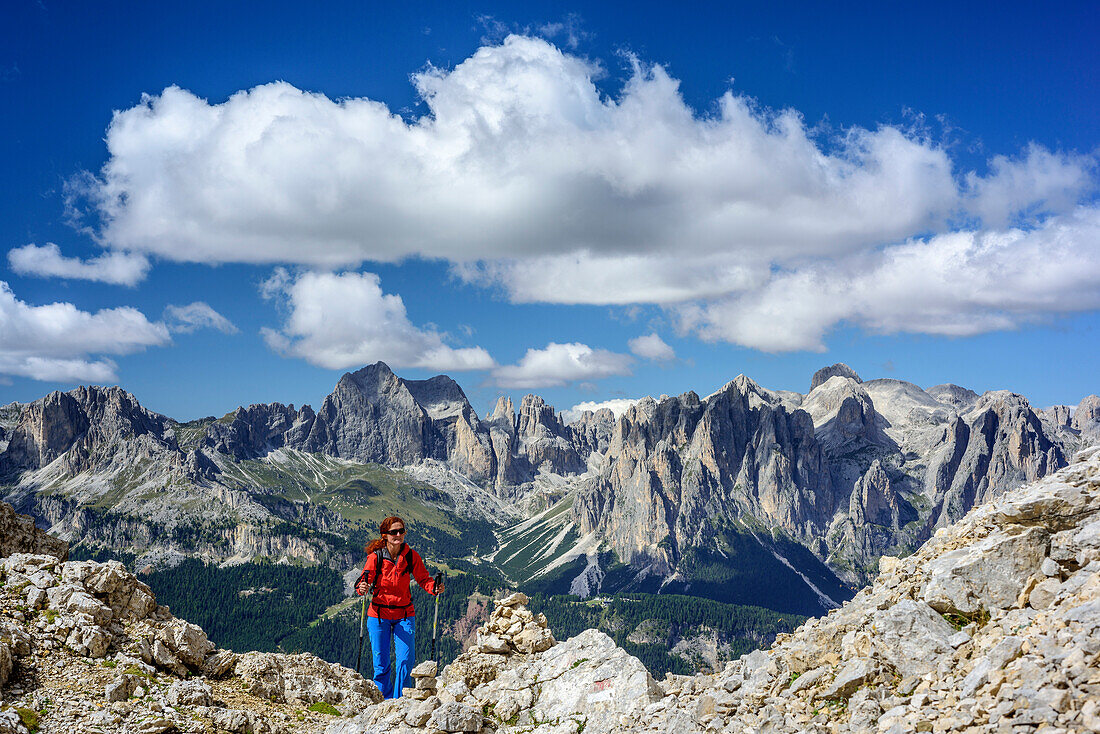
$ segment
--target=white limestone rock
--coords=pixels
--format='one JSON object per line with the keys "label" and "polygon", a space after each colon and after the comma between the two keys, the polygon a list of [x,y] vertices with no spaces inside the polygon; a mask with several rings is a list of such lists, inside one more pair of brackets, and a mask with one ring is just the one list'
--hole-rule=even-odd
{"label": "white limestone rock", "polygon": [[1039,570],[1046,553],[1048,534],[1038,527],[1026,527],[1014,532],[997,534],[944,554],[930,563],[928,567],[929,580],[924,587],[922,595],[924,600],[937,611],[971,615],[983,610],[1008,608],[1013,606],[1030,576]]}
{"label": "white limestone rock", "polygon": [[447,732],[476,732],[481,729],[484,720],[480,710],[464,703],[452,702],[443,704],[432,713],[426,725],[429,730]]}
{"label": "white limestone rock", "polygon": [[205,682],[198,680],[177,680],[172,683],[167,694],[167,699],[175,707],[187,706],[211,706],[213,701],[213,693],[211,687]]}
{"label": "white limestone rock", "polygon": [[895,667],[903,677],[924,675],[936,669],[941,659],[954,651],[950,641],[955,630],[927,604],[906,599],[874,615],[872,625],[876,633],[873,646],[877,655]]}
{"label": "white limestone rock", "polygon": [[289,655],[268,653],[245,653],[237,662],[235,673],[249,693],[269,700],[306,705],[322,702],[351,711],[358,711],[383,699],[375,683],[342,666],[328,663],[310,654]]}

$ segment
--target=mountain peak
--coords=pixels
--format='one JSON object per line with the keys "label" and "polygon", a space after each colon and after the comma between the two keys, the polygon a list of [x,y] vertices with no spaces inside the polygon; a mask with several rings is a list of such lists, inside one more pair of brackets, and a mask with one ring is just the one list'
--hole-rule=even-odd
{"label": "mountain peak", "polygon": [[833,376],[838,376],[846,377],[861,383],[863,379],[850,367],[844,363],[837,363],[830,366],[821,368],[814,373],[811,381],[810,392]]}
{"label": "mountain peak", "polygon": [[455,417],[468,408],[472,409],[466,395],[456,381],[445,375],[438,375],[425,380],[401,380],[416,401],[432,419],[437,420]]}

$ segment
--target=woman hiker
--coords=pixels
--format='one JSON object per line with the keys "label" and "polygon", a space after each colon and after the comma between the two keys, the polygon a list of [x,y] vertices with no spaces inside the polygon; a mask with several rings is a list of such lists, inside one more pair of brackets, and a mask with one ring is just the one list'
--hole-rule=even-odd
{"label": "woman hiker", "polygon": [[[420,555],[405,543],[406,524],[399,516],[386,517],[380,525],[380,537],[365,546],[367,557],[363,572],[356,586],[357,594],[364,595],[373,588],[373,594],[369,607],[367,624],[374,665],[374,681],[385,698],[399,698],[403,688],[412,685],[409,676],[414,660],[415,612],[410,593],[410,574],[428,594],[438,594],[445,590],[442,579],[437,583],[431,578]],[[396,673],[391,683],[391,638],[396,656]]]}

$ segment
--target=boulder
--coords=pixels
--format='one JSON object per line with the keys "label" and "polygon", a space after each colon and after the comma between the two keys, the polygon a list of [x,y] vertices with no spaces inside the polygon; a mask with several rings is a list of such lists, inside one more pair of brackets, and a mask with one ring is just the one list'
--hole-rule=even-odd
{"label": "boulder", "polygon": [[848,661],[845,665],[837,674],[833,682],[822,692],[821,697],[827,699],[845,699],[851,697],[853,693],[863,685],[872,680],[878,670],[873,661],[867,658],[856,658]]}
{"label": "boulder", "polygon": [[483,724],[483,717],[480,711],[472,706],[463,703],[451,702],[442,705],[433,712],[427,722],[427,728],[430,730],[448,732],[476,732],[480,730]]}
{"label": "boulder", "polygon": [[526,606],[529,602],[529,598],[524,594],[520,592],[516,592],[499,600],[496,604],[498,608],[503,607],[511,607]]}
{"label": "boulder", "polygon": [[943,656],[951,654],[953,650],[950,639],[954,633],[953,627],[925,603],[905,599],[884,610],[876,613],[872,620],[872,628],[875,633],[872,642],[875,651],[880,658],[894,667],[903,677],[924,675],[936,669]]}
{"label": "boulder", "polygon": [[232,672],[240,655],[228,650],[217,649],[207,656],[203,663],[201,671],[203,675],[212,678],[220,678],[224,677]]}
{"label": "boulder", "polygon": [[79,655],[95,658],[101,658],[105,656],[111,642],[111,637],[108,632],[101,627],[95,626],[83,626],[72,629],[65,643]]}
{"label": "boulder", "polygon": [[139,676],[123,674],[118,676],[106,685],[105,690],[105,697],[108,702],[118,702],[127,700],[140,685],[142,680]]}
{"label": "boulder", "polygon": [[349,711],[357,711],[383,699],[375,684],[343,666],[328,663],[310,654],[290,655],[252,652],[241,655],[236,665],[235,674],[240,677],[244,688],[253,695],[283,703],[292,703],[308,706],[318,702],[324,702],[334,706],[340,706]]}
{"label": "boulder", "polygon": [[434,678],[437,674],[438,666],[435,660],[426,660],[414,667],[410,672],[410,676],[415,679],[422,678]]}
{"label": "boulder", "polygon": [[198,626],[179,619],[172,619],[160,628],[158,636],[177,658],[189,667],[196,670],[201,668],[207,657],[216,647],[207,637],[204,631]]}
{"label": "boulder", "polygon": [[482,652],[494,654],[506,654],[511,652],[511,648],[509,642],[502,636],[495,634],[489,634],[483,636],[479,634],[478,639],[478,647]]}
{"label": "boulder", "polygon": [[168,691],[167,696],[169,702],[175,707],[199,705],[203,706],[211,706],[213,699],[213,693],[211,688],[207,683],[197,680],[178,680],[173,682]]}
{"label": "boulder", "polygon": [[113,616],[113,610],[87,592],[83,586],[71,582],[63,584],[47,589],[47,601],[48,607],[63,614],[70,615],[84,614],[93,620],[95,624],[103,626],[109,623]]}
{"label": "boulder", "polygon": [[1046,555],[1048,535],[1041,527],[1019,527],[1017,532],[995,534],[958,549],[945,553],[928,564],[928,579],[922,590],[923,599],[937,611],[973,615],[982,610],[1009,608],[1014,605],[1030,576],[1039,570]]}
{"label": "boulder", "polygon": [[550,629],[529,625],[513,638],[513,643],[519,652],[531,654],[546,651],[556,643]]}
{"label": "boulder", "polygon": [[523,673],[526,679],[544,681],[540,687],[537,700],[532,707],[532,718],[540,720],[563,720],[578,714],[588,721],[585,731],[595,734],[615,731],[621,715],[641,712],[647,706],[663,696],[663,692],[640,661],[616,646],[612,639],[598,630],[590,629],[541,653]]}

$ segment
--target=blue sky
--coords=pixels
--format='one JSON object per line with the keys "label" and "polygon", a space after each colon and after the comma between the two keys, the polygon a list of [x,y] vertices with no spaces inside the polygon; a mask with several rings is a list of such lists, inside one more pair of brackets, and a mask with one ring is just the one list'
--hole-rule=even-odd
{"label": "blue sky", "polygon": [[25,400],[87,382],[121,384],[152,409],[183,419],[227,412],[242,402],[320,403],[342,372],[382,358],[403,376],[453,375],[483,415],[498,394],[540,393],[561,409],[583,402],[716,389],[742,371],[767,387],[805,391],[816,367],[844,360],[864,376],[1019,391],[1040,407],[1096,394],[1100,313],[1098,17],[1094,4],[847,4],[842,11],[819,4],[698,4],[671,14],[667,5],[436,3],[225,4],[58,3],[7,2],[0,18],[0,153],[5,164],[0,200],[0,401]]}

